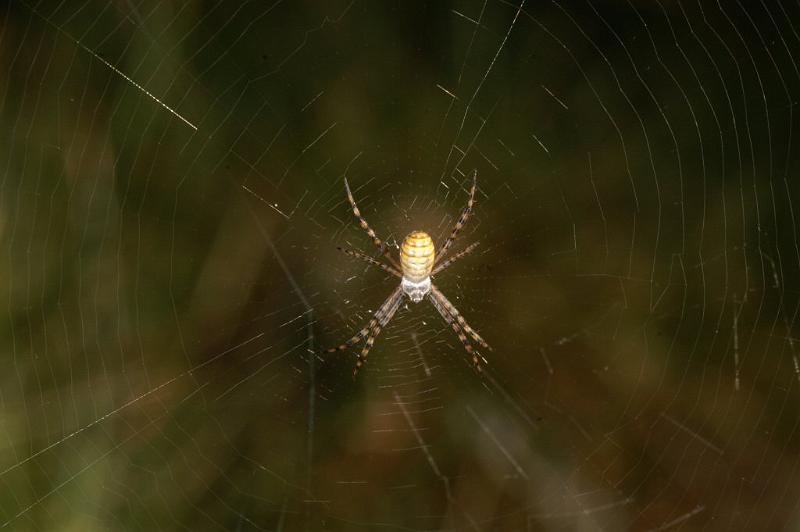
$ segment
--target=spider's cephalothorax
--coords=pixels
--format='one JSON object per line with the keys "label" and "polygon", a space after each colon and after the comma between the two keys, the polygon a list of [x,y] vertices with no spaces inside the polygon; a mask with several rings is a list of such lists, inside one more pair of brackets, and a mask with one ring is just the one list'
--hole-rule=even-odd
{"label": "spider's cephalothorax", "polygon": [[426,233],[422,231],[414,231],[405,238],[400,249],[400,262],[402,273],[402,279],[401,286],[403,291],[413,302],[418,303],[430,292],[431,286],[430,276],[435,262],[435,250],[432,238]]}
{"label": "spider's cephalothorax", "polygon": [[474,350],[467,335],[484,348],[491,349],[476,331],[470,327],[460,313],[431,281],[432,277],[475,249],[477,241],[445,261],[440,263],[473,210],[477,171],[473,171],[468,202],[456,224],[437,255],[432,238],[424,231],[414,231],[405,238],[400,248],[400,264],[389,253],[384,243],[375,233],[361,214],[345,178],[345,187],[352,210],[362,227],[387,260],[387,264],[354,250],[340,249],[349,255],[368,262],[401,279],[401,283],[374,314],[368,324],[348,341],[326,351],[333,352],[346,349],[366,338],[365,345],[357,359],[354,376],[363,365],[376,337],[401,306],[405,296],[415,303],[421,301],[427,296],[433,305],[458,336],[479,372],[483,358]]}

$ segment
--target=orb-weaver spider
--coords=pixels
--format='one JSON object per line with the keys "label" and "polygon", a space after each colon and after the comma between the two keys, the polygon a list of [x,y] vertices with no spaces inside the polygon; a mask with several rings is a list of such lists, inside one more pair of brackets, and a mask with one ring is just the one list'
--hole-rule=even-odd
{"label": "orb-weaver spider", "polygon": [[404,240],[400,248],[400,264],[389,253],[385,244],[377,235],[360,213],[346,179],[345,188],[353,212],[361,226],[386,258],[388,265],[355,250],[338,248],[345,253],[375,266],[401,279],[401,283],[380,307],[366,326],[344,344],[325,350],[331,352],[345,350],[366,338],[366,342],[359,355],[353,372],[354,378],[365,362],[376,337],[392,318],[406,297],[417,304],[427,296],[435,308],[456,333],[473,362],[477,370],[481,371],[482,356],[471,345],[468,335],[484,348],[491,349],[479,334],[469,326],[461,314],[431,281],[431,276],[436,275],[475,249],[479,242],[473,243],[447,260],[442,261],[460,231],[464,226],[472,212],[477,181],[477,171],[473,171],[471,187],[467,204],[449,236],[437,255],[431,236],[422,231],[412,231]]}

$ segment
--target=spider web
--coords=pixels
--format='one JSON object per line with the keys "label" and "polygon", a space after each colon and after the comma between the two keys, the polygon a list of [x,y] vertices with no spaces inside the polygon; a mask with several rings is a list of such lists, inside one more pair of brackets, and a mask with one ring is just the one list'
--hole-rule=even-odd
{"label": "spider web", "polygon": [[[497,0],[442,2],[43,2],[15,0],[3,5],[1,39],[0,233],[6,253],[1,274],[7,303],[0,387],[0,527],[17,530],[651,530],[784,529],[798,527],[799,363],[796,345],[800,251],[796,230],[800,9],[797,2],[520,2]],[[361,328],[396,286],[398,280],[336,251],[342,245],[381,257],[350,214],[342,181],[347,176],[362,212],[381,237],[394,245],[413,229],[428,230],[441,245],[465,204],[472,169],[478,170],[477,206],[452,251],[479,240],[479,248],[434,280],[489,345],[486,372],[477,374],[456,336],[428,303],[405,305],[380,335],[358,380],[351,379],[355,353],[321,354]]]}

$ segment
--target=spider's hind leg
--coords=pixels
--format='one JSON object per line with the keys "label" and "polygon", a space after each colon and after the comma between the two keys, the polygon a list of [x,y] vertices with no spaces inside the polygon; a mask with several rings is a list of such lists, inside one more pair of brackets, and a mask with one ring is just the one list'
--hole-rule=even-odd
{"label": "spider's hind leg", "polygon": [[443,259],[451,245],[452,245],[459,233],[466,223],[472,212],[475,202],[474,198],[477,185],[477,170],[473,170],[472,177],[472,184],[470,189],[469,196],[466,206],[463,210],[451,233],[442,246],[437,256],[437,261]]}
{"label": "spider's hind leg", "polygon": [[372,240],[374,245],[377,247],[386,258],[391,266],[393,266],[395,270],[400,270],[400,266],[395,259],[391,255],[386,245],[377,235],[368,223],[361,213],[356,203],[346,178],[345,177],[344,184],[345,182],[346,193],[353,213],[358,220],[360,226]]}
{"label": "spider's hind leg", "polygon": [[378,267],[395,277],[402,278],[402,274],[394,268],[383,263],[355,250],[347,249],[341,247],[337,247],[338,250],[350,256],[358,259]]}
{"label": "spider's hind leg", "polygon": [[436,266],[430,275],[434,276],[447,268],[460,259],[469,254],[480,244],[476,241],[460,252]]}

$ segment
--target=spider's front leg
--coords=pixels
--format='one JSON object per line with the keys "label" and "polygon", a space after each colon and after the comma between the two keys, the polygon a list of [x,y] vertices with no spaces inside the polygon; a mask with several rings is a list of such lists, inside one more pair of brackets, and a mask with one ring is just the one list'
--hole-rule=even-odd
{"label": "spider's front leg", "polygon": [[482,367],[481,361],[485,361],[481,355],[474,349],[466,335],[465,330],[448,307],[454,310],[454,308],[438,290],[433,291],[433,286],[429,295],[429,299],[433,305],[447,323],[454,330],[466,351],[470,356],[477,372],[482,372]]}
{"label": "spider's front leg", "polygon": [[325,352],[330,353],[345,350],[366,338],[366,343],[361,352],[357,356],[356,367],[354,371],[354,377],[366,361],[366,358],[376,338],[383,327],[385,327],[402,304],[404,293],[399,285],[389,296],[375,313],[366,326],[346,342],[338,346],[326,349]]}
{"label": "spider's front leg", "polygon": [[381,308],[383,312],[367,338],[366,342],[357,358],[356,365],[353,372],[354,379],[361,368],[365,364],[369,352],[375,340],[381,331],[392,318],[403,302],[403,293],[400,287],[390,296]]}
{"label": "spider's front leg", "polygon": [[491,351],[492,349],[486,341],[473,329],[469,325],[457,309],[444,295],[435,285],[431,285],[431,296],[436,298],[440,304],[444,309],[460,326],[467,333],[484,348]]}

